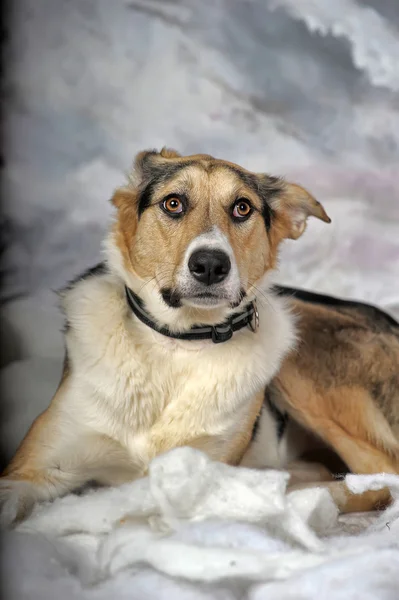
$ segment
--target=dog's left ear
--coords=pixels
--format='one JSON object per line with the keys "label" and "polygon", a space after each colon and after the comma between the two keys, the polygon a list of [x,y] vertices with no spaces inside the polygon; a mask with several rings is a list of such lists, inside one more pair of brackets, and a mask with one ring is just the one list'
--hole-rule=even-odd
{"label": "dog's left ear", "polygon": [[283,237],[294,239],[298,238],[305,232],[308,217],[313,216],[327,223],[331,222],[330,218],[327,214],[322,205],[306,190],[300,186],[295,184],[283,182],[281,191],[270,200],[270,206],[278,219],[283,230]]}

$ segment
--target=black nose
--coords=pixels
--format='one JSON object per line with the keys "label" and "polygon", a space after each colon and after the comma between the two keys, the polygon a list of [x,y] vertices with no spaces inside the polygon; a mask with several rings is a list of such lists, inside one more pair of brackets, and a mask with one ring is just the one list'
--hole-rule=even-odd
{"label": "black nose", "polygon": [[204,284],[209,285],[219,283],[225,279],[229,273],[231,268],[231,263],[227,254],[219,250],[215,250],[199,249],[192,254],[189,260],[188,265],[190,271],[194,278]]}

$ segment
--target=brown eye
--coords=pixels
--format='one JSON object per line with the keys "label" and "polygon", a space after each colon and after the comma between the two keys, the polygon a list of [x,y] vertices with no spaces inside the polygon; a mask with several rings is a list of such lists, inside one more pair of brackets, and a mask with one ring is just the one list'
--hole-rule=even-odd
{"label": "brown eye", "polygon": [[242,220],[248,217],[252,212],[252,207],[250,203],[245,199],[239,199],[235,204],[233,208],[233,216],[235,219]]}
{"label": "brown eye", "polygon": [[162,206],[165,211],[166,212],[172,215],[178,215],[182,213],[184,208],[183,205],[182,201],[178,198],[174,196],[163,201]]}

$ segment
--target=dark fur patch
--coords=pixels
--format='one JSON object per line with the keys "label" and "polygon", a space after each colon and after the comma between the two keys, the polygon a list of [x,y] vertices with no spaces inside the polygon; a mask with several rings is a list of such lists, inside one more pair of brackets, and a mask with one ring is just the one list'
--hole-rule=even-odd
{"label": "dark fur patch", "polygon": [[161,294],[164,301],[169,307],[173,308],[177,308],[181,307],[181,300],[180,295],[173,291],[169,288],[166,288],[161,290]]}
{"label": "dark fur patch", "polygon": [[149,180],[139,195],[138,208],[138,216],[140,218],[145,210],[151,205],[151,201],[154,191],[158,185],[161,185],[166,183],[180,171],[193,164],[194,164],[194,161],[185,161],[187,162],[182,162],[167,164],[160,164],[162,165],[153,164],[145,169],[143,171],[143,181]]}
{"label": "dark fur patch", "polygon": [[273,401],[273,397],[274,393],[272,387],[270,386],[265,389],[264,402],[267,407],[275,420],[277,433],[278,442],[281,440],[285,432],[288,422],[289,418],[287,413],[283,413],[279,410],[277,406]]}
{"label": "dark fur patch", "polygon": [[65,379],[68,374],[69,374],[70,368],[68,353],[67,349],[65,347],[65,352],[63,364],[62,380]]}
{"label": "dark fur patch", "polygon": [[69,323],[68,319],[64,318],[64,323],[62,328],[61,333],[65,334],[68,333],[68,332],[70,328],[70,321]]}
{"label": "dark fur patch", "polygon": [[257,416],[253,426],[251,437],[251,441],[254,441],[256,438],[259,431],[260,422],[260,418],[262,413],[263,407],[262,408],[260,412]]}
{"label": "dark fur patch", "polygon": [[266,231],[270,230],[272,220],[274,212],[269,203],[270,198],[280,193],[283,188],[282,181],[276,177],[264,176],[260,176],[251,173],[247,173],[232,165],[223,165],[236,174],[245,185],[250,188],[253,192],[259,196],[262,202],[262,215],[265,223]]}
{"label": "dark fur patch", "polygon": [[[89,268],[68,282],[68,284],[61,289],[60,292],[61,294],[66,292],[73,288],[79,282],[93,276],[100,276],[105,274],[108,272],[105,262],[101,262],[101,263]],[[65,319],[62,331],[64,334],[68,332],[70,325],[67,319]]]}
{"label": "dark fur patch", "polygon": [[[138,209],[139,219],[143,213],[151,204],[151,199],[156,187],[165,183],[172,178],[180,171],[185,168],[196,164],[204,168],[204,164],[199,161],[193,160],[167,163],[164,162],[160,164],[153,160],[154,156],[160,156],[154,151],[150,151],[143,156],[137,166],[141,172],[144,187],[139,196]],[[280,178],[264,175],[259,175],[248,173],[233,165],[221,164],[209,157],[208,169],[219,168],[222,166],[233,172],[248,187],[259,196],[262,202],[262,215],[265,223],[266,231],[270,230],[274,212],[269,203],[271,197],[275,196],[283,191],[283,182]]]}
{"label": "dark fur patch", "polygon": [[327,306],[337,309],[354,309],[359,311],[365,316],[370,318],[380,328],[384,325],[399,327],[399,324],[393,317],[374,305],[370,305],[366,303],[357,301],[343,299],[296,288],[292,288],[284,286],[275,286],[275,289],[279,295],[290,296],[305,302]]}
{"label": "dark fur patch", "polygon": [[144,178],[148,175],[147,171],[151,168],[153,158],[161,154],[155,149],[151,150],[148,150],[140,154],[136,159],[135,165],[138,170],[140,170]]}
{"label": "dark fur patch", "polygon": [[153,193],[154,189],[158,182],[152,180],[144,189],[139,195],[138,208],[138,217],[140,218],[144,211],[150,206]]}
{"label": "dark fur patch", "polygon": [[242,301],[246,296],[247,295],[246,291],[242,288],[240,291],[238,300],[236,302],[232,303],[231,304],[231,308],[236,308],[240,305]]}
{"label": "dark fur patch", "polygon": [[267,231],[269,231],[271,227],[272,217],[273,212],[271,208],[266,201],[263,201],[262,208],[262,215],[264,220],[265,226]]}
{"label": "dark fur patch", "polygon": [[274,216],[274,212],[269,203],[270,199],[275,196],[280,194],[283,190],[284,185],[283,180],[277,177],[267,176],[265,175],[261,180],[261,197],[263,201],[262,215],[265,223],[266,229],[268,231],[270,230],[272,222]]}
{"label": "dark fur patch", "polygon": [[96,276],[103,275],[107,273],[107,267],[104,261],[90,268],[89,268],[72,279],[68,283],[61,291],[65,292],[74,287],[78,282],[86,279],[92,276]]}
{"label": "dark fur patch", "polygon": [[277,392],[273,385],[265,388],[264,397],[264,405],[261,411],[257,417],[253,426],[251,438],[252,441],[255,440],[257,435],[259,431],[260,423],[260,418],[265,405],[267,406],[271,414],[275,421],[277,437],[279,442],[281,440],[285,432],[288,423],[289,417],[287,413],[283,413],[278,409],[276,405],[273,401],[273,397]]}

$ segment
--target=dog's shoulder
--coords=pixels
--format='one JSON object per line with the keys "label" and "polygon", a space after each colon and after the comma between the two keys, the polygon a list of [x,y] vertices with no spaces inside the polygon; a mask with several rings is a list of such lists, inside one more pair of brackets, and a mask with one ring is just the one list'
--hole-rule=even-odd
{"label": "dog's shoulder", "polygon": [[101,263],[78,276],[61,291],[61,304],[65,317],[65,331],[67,335],[72,333],[83,341],[88,338],[94,340],[105,335],[109,332],[114,331],[123,320],[126,312],[124,296],[124,287],[108,269],[105,263]]}
{"label": "dog's shoulder", "polygon": [[67,284],[61,291],[61,293],[66,294],[71,290],[77,286],[77,285],[94,277],[101,277],[106,275],[110,272],[105,262],[101,262],[97,264],[88,268],[80,273],[67,283]]}

